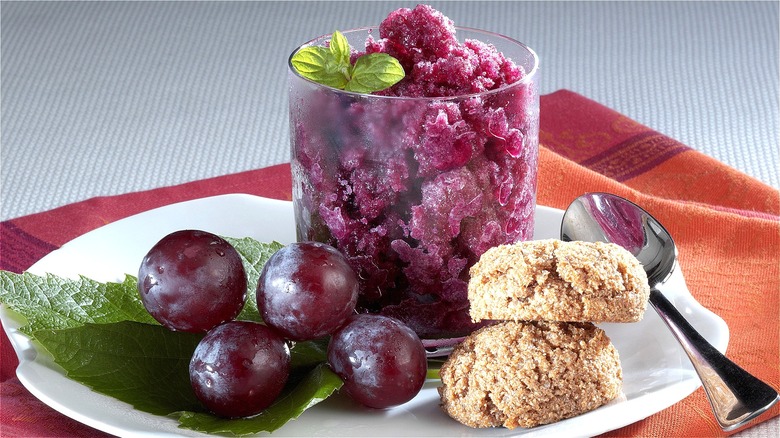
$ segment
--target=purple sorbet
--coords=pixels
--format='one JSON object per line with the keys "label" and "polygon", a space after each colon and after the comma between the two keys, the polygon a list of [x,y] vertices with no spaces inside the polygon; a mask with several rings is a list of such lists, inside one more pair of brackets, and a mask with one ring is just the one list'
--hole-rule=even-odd
{"label": "purple sorbet", "polygon": [[379,27],[379,38],[367,37],[365,53],[385,52],[399,59],[407,76],[393,87],[373,95],[348,93],[312,83],[293,74],[290,88],[293,188],[298,239],[323,241],[343,251],[361,281],[358,309],[400,318],[422,337],[457,336],[475,329],[468,315],[467,285],[470,267],[489,247],[533,238],[538,148],[538,95],[534,81],[521,81],[527,73],[492,45],[471,39],[459,43],[452,21],[427,5],[393,11]]}

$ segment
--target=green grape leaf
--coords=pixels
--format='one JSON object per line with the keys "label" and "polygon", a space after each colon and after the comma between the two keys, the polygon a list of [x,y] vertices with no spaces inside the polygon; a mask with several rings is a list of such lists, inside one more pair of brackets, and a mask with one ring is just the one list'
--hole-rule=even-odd
{"label": "green grape leaf", "polygon": [[[110,323],[124,321],[134,321],[152,324],[158,324],[144,308],[137,290],[137,277],[126,275],[124,281],[120,283],[111,282],[103,283],[81,276],[77,279],[69,279],[49,274],[40,276],[29,273],[18,274],[7,271],[0,271],[0,302],[27,319],[27,324],[19,329],[24,333],[29,335],[36,330],[45,329],[60,329],[79,326],[88,323]],[[241,257],[248,277],[247,288],[247,301],[238,319],[260,321],[255,296],[257,283],[264,264],[272,254],[283,246],[279,242],[263,243],[250,238],[225,238],[234,246]]]}
{"label": "green grape leaf", "polygon": [[260,432],[272,432],[278,429],[291,420],[298,418],[304,411],[325,399],[341,387],[344,382],[323,363],[316,367],[299,381],[292,388],[288,388],[271,406],[259,414],[251,417],[234,419],[225,419],[202,413],[194,412],[184,412],[178,413],[181,426],[192,430],[214,434],[239,436],[256,434]]}
{"label": "green grape leaf", "polygon": [[291,367],[294,371],[302,369],[310,369],[318,364],[327,361],[327,350],[329,338],[320,339],[302,342],[296,342],[291,349]]}
{"label": "green grape leaf", "polygon": [[64,369],[68,377],[86,385],[94,390],[131,404],[134,408],[157,415],[163,415],[182,410],[202,410],[190,385],[188,365],[197,344],[204,335],[171,331],[161,326],[126,321],[109,324],[86,324],[79,327],[57,330],[39,330],[34,332],[35,339],[52,355],[55,362]]}
{"label": "green grape leaf", "polygon": [[404,70],[398,60],[387,54],[383,53],[372,53],[358,57],[353,69],[351,79],[347,84],[345,90],[362,93],[368,93],[385,89],[390,87],[400,81],[404,76]]}
{"label": "green grape leaf", "polygon": [[283,245],[277,242],[265,243],[259,242],[251,238],[234,238],[221,236],[227,241],[236,249],[242,259],[247,276],[247,299],[245,305],[237,319],[242,320],[247,320],[261,322],[256,300],[256,290],[259,278],[262,271],[263,267],[271,255],[283,247]]}
{"label": "green grape leaf", "polygon": [[122,283],[101,283],[82,276],[75,280],[67,279],[49,274],[38,276],[28,273],[18,274],[6,271],[0,271],[0,301],[27,319],[27,324],[20,328],[22,332],[29,335],[36,330],[47,329],[61,329],[80,326],[87,323],[109,323],[121,321],[134,321],[152,324],[158,324],[144,308],[137,290],[137,278],[127,275]]}
{"label": "green grape leaf", "polygon": [[[328,339],[295,343],[291,349],[291,378],[282,396],[269,409],[254,417],[235,420],[221,419],[206,412],[195,397],[190,385],[188,365],[193,352],[203,335],[171,331],[159,325],[146,311],[137,292],[137,278],[127,275],[122,283],[101,283],[82,276],[74,280],[48,274],[41,276],[0,271],[0,302],[25,319],[27,323],[20,329],[38,344],[41,354],[48,352],[68,377],[104,394],[125,402],[142,411],[179,418],[183,427],[206,432],[239,435],[277,429],[338,389],[343,382],[325,366]],[[250,238],[226,238],[237,250],[242,258],[248,278],[247,303],[239,318],[260,321],[255,300],[256,285],[265,262],[283,245],[276,242],[262,243]]]}
{"label": "green grape leaf", "polygon": [[161,326],[132,322],[120,322],[109,324],[86,324],[79,327],[57,330],[39,330],[33,333],[37,340],[52,356],[70,378],[84,384],[96,391],[130,404],[136,409],[153,414],[178,417],[182,427],[210,433],[225,433],[239,436],[277,429],[298,416],[305,410],[328,397],[343,384],[322,361],[323,341],[298,342],[291,350],[292,368],[304,373],[300,379],[291,379],[282,396],[270,407],[256,416],[239,419],[226,419],[217,417],[205,411],[196,398],[189,382],[188,364],[193,352],[204,335],[171,331]]}

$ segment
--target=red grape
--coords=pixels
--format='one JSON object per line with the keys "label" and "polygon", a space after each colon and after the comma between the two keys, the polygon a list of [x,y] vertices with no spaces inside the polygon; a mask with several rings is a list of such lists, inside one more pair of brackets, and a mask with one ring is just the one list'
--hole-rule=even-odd
{"label": "red grape", "polygon": [[265,264],[257,285],[257,301],[263,320],[281,333],[288,339],[296,341],[310,340],[322,337],[338,329],[354,311],[358,294],[358,278],[344,256],[333,247],[318,242],[301,242],[291,244],[274,253]]}
{"label": "red grape", "polygon": [[344,382],[344,389],[356,401],[366,406],[374,408],[385,408],[405,403],[417,395],[424,384],[427,372],[427,360],[424,347],[415,332],[397,319],[374,314],[361,314],[350,317],[345,325],[333,335],[328,347],[328,359],[330,367]]}
{"label": "red grape", "polygon": [[234,319],[244,306],[247,292],[247,277],[239,254],[227,241],[211,233],[197,230],[182,230],[167,235],[151,248],[142,261],[138,276],[138,289],[144,306],[151,315],[164,326],[172,330],[191,332],[205,332],[222,323]]}
{"label": "red grape", "polygon": [[218,326],[207,333],[198,345],[194,353],[189,366],[190,379],[196,396],[207,409],[219,416],[231,418],[250,416],[260,412],[273,403],[282,390],[289,376],[290,366],[290,350],[284,339],[271,329],[261,324],[245,321],[233,321]]}

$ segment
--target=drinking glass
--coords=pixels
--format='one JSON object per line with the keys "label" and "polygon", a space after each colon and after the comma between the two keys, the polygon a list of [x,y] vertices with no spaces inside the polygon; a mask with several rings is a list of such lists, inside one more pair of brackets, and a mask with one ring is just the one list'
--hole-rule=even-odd
{"label": "drinking glass", "polygon": [[[288,61],[290,138],[294,209],[298,241],[313,240],[331,244],[344,253],[362,281],[358,309],[398,317],[424,338],[458,337],[476,328],[468,314],[467,285],[470,268],[489,247],[532,239],[536,201],[539,120],[538,57],[530,48],[508,37],[476,29],[456,28],[458,40],[475,39],[492,45],[526,72],[521,80],[491,91],[452,97],[396,97],[350,92],[325,86],[300,76]],[[343,32],[352,47],[362,48],[376,28],[364,28]],[[294,53],[306,46],[327,44],[331,35],[325,35],[300,46]]]}

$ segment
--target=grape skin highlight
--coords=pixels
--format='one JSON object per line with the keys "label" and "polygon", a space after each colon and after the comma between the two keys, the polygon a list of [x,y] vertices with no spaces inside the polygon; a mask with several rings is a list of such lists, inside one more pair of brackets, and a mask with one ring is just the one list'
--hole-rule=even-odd
{"label": "grape skin highlight", "polygon": [[220,325],[212,330],[201,340],[194,353],[189,366],[190,380],[197,397],[205,407],[216,415],[229,418],[245,417],[257,414],[272,404],[281,392],[289,376],[290,366],[290,350],[285,340],[270,328],[257,323],[245,321],[233,321]]}
{"label": "grape skin highlight", "polygon": [[273,327],[290,340],[302,341],[320,338],[337,330],[354,311],[356,305],[359,288],[357,275],[340,252],[331,246],[316,242],[297,242],[289,245],[274,253],[266,263],[260,277],[257,288],[257,303],[263,319],[269,326]]}
{"label": "grape skin highlight", "polygon": [[334,333],[328,347],[328,361],[331,368],[344,382],[344,389],[355,401],[372,408],[387,408],[405,403],[417,395],[425,381],[427,370],[427,360],[425,350],[419,338],[414,331],[400,321],[393,318],[375,314],[361,314],[350,317],[344,327]]}
{"label": "grape skin highlight", "polygon": [[221,323],[232,320],[239,314],[245,303],[247,291],[247,278],[240,254],[226,241],[213,233],[197,230],[180,230],[167,235],[151,248],[142,261],[138,275],[138,288],[143,304],[152,317],[170,330],[192,332],[205,332]]}

